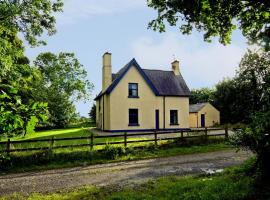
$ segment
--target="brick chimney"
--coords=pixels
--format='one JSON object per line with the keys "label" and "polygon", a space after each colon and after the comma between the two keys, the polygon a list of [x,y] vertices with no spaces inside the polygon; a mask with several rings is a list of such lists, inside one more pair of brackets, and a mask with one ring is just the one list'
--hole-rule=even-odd
{"label": "brick chimney", "polygon": [[179,65],[180,65],[178,60],[176,60],[171,63],[172,67],[172,71],[173,71],[175,75],[180,75],[180,69]]}
{"label": "brick chimney", "polygon": [[103,59],[102,76],[102,92],[104,92],[112,82],[112,74],[111,57],[111,53],[107,52],[105,54],[104,52]]}

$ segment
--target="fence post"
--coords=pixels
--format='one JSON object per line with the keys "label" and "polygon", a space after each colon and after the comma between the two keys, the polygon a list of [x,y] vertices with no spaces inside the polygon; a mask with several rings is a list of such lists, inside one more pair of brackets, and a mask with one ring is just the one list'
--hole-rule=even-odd
{"label": "fence post", "polygon": [[52,136],[50,145],[49,149],[52,150],[53,149],[54,141],[54,136]]}
{"label": "fence post", "polygon": [[91,138],[90,149],[93,150],[94,142],[94,135],[95,134],[91,133]]}
{"label": "fence post", "polygon": [[10,145],[11,147],[10,143],[10,139],[8,139],[7,142],[6,151],[8,156],[10,153]]}
{"label": "fence post", "polygon": [[124,145],[126,149],[127,147],[127,133],[125,131],[124,136]]}
{"label": "fence post", "polygon": [[155,146],[157,146],[157,131],[154,132],[155,142]]}
{"label": "fence post", "polygon": [[228,127],[226,125],[225,130],[225,139],[227,140],[229,136],[228,133]]}
{"label": "fence post", "polygon": [[208,132],[207,127],[205,127],[205,140],[207,143],[208,137],[208,136],[207,132],[207,130]]}
{"label": "fence post", "polygon": [[183,135],[183,131],[181,129],[181,138],[182,140],[184,136]]}

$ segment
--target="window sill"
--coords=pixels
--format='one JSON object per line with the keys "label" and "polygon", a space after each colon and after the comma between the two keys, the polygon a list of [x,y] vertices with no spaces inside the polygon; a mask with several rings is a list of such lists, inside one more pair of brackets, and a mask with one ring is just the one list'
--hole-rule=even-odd
{"label": "window sill", "polygon": [[128,126],[141,126],[138,124],[128,124]]}
{"label": "window sill", "polygon": [[128,98],[139,98],[139,96],[128,96]]}
{"label": "window sill", "polygon": [[175,124],[170,124],[170,126],[175,126],[180,124],[177,123]]}

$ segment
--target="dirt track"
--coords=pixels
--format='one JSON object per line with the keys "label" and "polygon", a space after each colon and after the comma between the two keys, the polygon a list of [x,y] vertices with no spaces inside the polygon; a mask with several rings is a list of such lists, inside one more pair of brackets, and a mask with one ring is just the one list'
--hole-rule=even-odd
{"label": "dirt track", "polygon": [[17,192],[28,194],[34,192],[42,192],[42,193],[55,191],[63,189],[70,189],[76,187],[92,184],[99,186],[112,185],[116,185],[120,186],[143,182],[158,177],[170,175],[180,175],[204,173],[208,170],[222,169],[225,167],[236,165],[241,163],[249,157],[251,153],[245,152],[239,152],[237,153],[233,150],[226,150],[228,151],[223,151],[191,155],[183,155],[171,157],[145,160],[121,162],[115,163],[95,165],[84,167],[78,167],[65,169],[51,170],[40,172],[9,175],[0,176],[0,195],[5,195]]}

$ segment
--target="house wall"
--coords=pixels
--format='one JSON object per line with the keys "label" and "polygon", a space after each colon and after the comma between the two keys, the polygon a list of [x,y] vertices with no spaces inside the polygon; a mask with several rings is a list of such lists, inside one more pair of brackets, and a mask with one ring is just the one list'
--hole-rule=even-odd
{"label": "house wall", "polygon": [[100,100],[96,100],[96,127],[101,129],[102,127],[101,128],[100,115],[100,110],[99,112],[100,106]]}
{"label": "house wall", "polygon": [[[220,112],[214,107],[210,104],[208,103],[197,113],[190,113],[189,116],[189,121],[191,129],[192,127],[201,127],[201,114],[205,114],[205,126],[207,127],[211,127],[215,125],[216,124],[220,124]],[[197,125],[197,119],[198,121],[198,126]]]}
{"label": "house wall", "polygon": [[[109,120],[109,125],[105,127],[105,130],[139,130],[156,129],[155,110],[158,109],[159,111],[159,125],[160,129],[164,129],[164,97],[156,96],[143,78],[140,74],[135,67],[131,67],[124,77],[121,80],[111,93],[109,99],[109,112],[108,116]],[[189,114],[189,97],[165,97],[165,129],[189,128],[189,122],[188,118]],[[139,126],[128,126],[129,117],[128,112],[130,108],[134,108],[138,109],[139,121]],[[139,98],[128,98],[128,83],[138,83],[138,92]],[[174,109],[178,110],[179,125],[175,126],[170,125],[170,109]],[[106,107],[105,110],[106,113]]]}
{"label": "house wall", "polygon": [[198,119],[198,113],[189,113],[189,122],[190,128],[193,128],[198,127],[198,122],[199,124]]}

